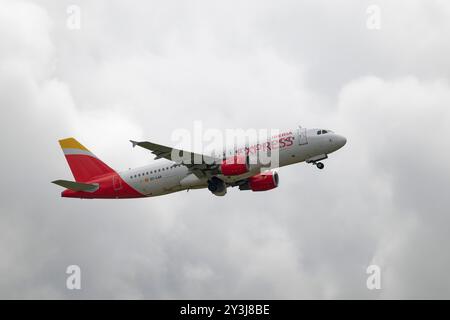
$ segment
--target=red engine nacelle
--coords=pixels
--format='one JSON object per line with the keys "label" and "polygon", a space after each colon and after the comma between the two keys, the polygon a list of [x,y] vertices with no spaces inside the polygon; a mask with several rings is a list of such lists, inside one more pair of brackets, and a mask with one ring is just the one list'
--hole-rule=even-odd
{"label": "red engine nacelle", "polygon": [[248,178],[248,182],[249,186],[252,191],[265,191],[273,189],[277,187],[279,182],[278,172],[266,172],[268,173],[264,173],[256,175],[252,177]]}
{"label": "red engine nacelle", "polygon": [[248,156],[242,156],[238,155],[227,159],[222,162],[220,169],[222,174],[226,176],[230,176],[239,175],[246,173],[249,171],[249,160]]}

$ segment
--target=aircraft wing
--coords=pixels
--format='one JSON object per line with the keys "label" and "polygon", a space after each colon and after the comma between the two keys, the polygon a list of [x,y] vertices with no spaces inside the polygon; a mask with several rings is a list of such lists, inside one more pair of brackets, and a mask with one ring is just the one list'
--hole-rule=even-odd
{"label": "aircraft wing", "polygon": [[138,146],[151,151],[156,157],[155,159],[165,158],[166,159],[187,166],[193,173],[198,175],[199,171],[205,172],[203,171],[211,171],[216,170],[223,159],[205,155],[182,150],[146,141],[140,142],[130,140],[133,146],[133,147]]}

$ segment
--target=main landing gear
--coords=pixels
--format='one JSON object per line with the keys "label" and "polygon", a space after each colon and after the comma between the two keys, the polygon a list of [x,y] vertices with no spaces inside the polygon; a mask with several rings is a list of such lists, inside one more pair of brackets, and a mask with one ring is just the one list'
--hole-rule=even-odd
{"label": "main landing gear", "polygon": [[227,191],[227,187],[224,181],[214,176],[209,180],[208,181],[208,190],[212,193],[217,196],[221,196],[225,195]]}

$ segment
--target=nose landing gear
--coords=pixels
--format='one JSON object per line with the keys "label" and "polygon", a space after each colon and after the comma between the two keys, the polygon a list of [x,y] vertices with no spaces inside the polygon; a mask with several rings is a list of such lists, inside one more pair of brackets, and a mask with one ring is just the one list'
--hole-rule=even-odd
{"label": "nose landing gear", "polygon": [[324,164],[321,162],[320,161],[328,158],[327,154],[323,154],[304,160],[308,163],[310,163],[314,165],[319,169],[323,169],[324,168]]}

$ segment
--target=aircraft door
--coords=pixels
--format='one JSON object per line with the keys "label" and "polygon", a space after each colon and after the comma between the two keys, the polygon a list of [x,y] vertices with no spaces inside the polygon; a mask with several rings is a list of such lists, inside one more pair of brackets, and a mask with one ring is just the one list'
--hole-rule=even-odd
{"label": "aircraft door", "polygon": [[298,131],[299,141],[299,145],[303,145],[308,144],[307,137],[307,132],[306,128],[303,128],[299,127]]}

